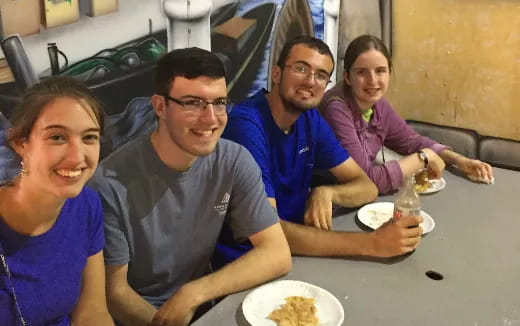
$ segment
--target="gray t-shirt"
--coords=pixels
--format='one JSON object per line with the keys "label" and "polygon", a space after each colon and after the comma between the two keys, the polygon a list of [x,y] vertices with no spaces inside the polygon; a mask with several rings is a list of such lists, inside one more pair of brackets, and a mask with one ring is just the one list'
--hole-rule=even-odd
{"label": "gray t-shirt", "polygon": [[103,203],[106,244],[104,251],[106,265],[128,264],[128,282],[131,287],[153,305],[160,306],[182,285],[205,274],[208,270],[209,263],[224,221],[232,227],[236,239],[240,241],[278,222],[278,218],[266,198],[260,170],[247,150],[242,146],[222,138],[210,155],[198,158],[188,171],[180,173],[175,172],[164,165],[151,145],[150,135],[145,135],[115,151],[101,163],[90,183],[100,194]]}

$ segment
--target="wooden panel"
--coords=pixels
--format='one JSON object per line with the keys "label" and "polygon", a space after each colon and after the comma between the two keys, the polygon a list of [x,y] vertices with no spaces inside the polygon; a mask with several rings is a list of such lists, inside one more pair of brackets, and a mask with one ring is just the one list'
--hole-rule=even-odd
{"label": "wooden panel", "polygon": [[389,97],[394,106],[403,118],[430,122],[445,125],[475,129],[481,134],[520,140],[520,2],[508,0],[431,0],[413,1],[397,0],[393,2],[394,28],[394,73],[391,78]]}
{"label": "wooden panel", "polygon": [[110,13],[117,12],[119,5],[118,0],[83,0],[80,5],[82,9],[82,12],[91,17],[109,14]]}
{"label": "wooden panel", "polygon": [[3,59],[0,59],[0,84],[12,82],[14,81],[14,78],[5,58],[1,58]]}
{"label": "wooden panel", "polygon": [[4,38],[13,34],[19,34],[20,36],[24,36],[34,34],[40,32],[40,0],[0,0],[0,38]]}
{"label": "wooden panel", "polygon": [[68,24],[75,22],[79,19],[79,0],[44,0],[44,23],[47,28],[52,27]]}

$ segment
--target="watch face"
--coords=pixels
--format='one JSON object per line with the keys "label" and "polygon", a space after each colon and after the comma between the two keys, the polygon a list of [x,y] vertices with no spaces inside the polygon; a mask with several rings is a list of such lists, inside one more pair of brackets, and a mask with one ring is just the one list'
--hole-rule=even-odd
{"label": "watch face", "polygon": [[427,155],[423,151],[419,151],[418,154],[419,158],[424,162],[424,167],[426,167],[428,163],[428,159]]}

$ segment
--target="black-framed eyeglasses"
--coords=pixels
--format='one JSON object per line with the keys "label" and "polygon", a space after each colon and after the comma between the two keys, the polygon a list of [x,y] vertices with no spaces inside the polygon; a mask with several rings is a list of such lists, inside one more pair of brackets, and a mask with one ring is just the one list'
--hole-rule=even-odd
{"label": "black-framed eyeglasses", "polygon": [[180,105],[183,110],[197,115],[201,114],[204,109],[210,104],[212,104],[215,115],[223,115],[231,112],[232,107],[228,98],[218,98],[212,101],[209,101],[198,98],[189,99],[185,100],[180,100],[172,97],[166,94],[161,94],[164,98]]}
{"label": "black-framed eyeglasses", "polygon": [[309,76],[313,76],[316,84],[319,86],[324,88],[327,84],[331,82],[330,78],[330,74],[323,71],[315,71],[309,66],[303,63],[296,63],[291,65],[282,65],[279,67],[286,68],[290,68],[291,72],[302,77],[308,78]]}

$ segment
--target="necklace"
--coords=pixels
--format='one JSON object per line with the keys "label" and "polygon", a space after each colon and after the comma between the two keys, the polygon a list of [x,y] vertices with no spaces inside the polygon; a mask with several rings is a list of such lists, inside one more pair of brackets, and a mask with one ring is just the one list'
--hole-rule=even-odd
{"label": "necklace", "polygon": [[22,326],[26,326],[28,325],[23,316],[17,299],[16,293],[14,288],[10,271],[6,258],[3,252],[4,251],[1,242],[0,243],[0,259],[3,269],[4,272],[7,278],[7,282],[6,282],[15,306],[17,315]]}

